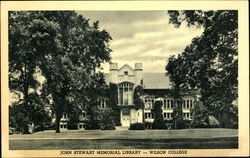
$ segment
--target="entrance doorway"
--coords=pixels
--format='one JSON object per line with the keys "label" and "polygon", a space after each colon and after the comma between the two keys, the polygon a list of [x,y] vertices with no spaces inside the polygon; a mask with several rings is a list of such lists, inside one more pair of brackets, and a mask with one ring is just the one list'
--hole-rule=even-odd
{"label": "entrance doorway", "polygon": [[122,109],[121,112],[121,123],[122,127],[129,127],[130,125],[130,109]]}

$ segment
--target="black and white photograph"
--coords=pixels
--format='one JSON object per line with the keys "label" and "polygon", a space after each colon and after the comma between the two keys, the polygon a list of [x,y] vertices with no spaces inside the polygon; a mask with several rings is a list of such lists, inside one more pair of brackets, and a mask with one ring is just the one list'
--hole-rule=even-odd
{"label": "black and white photograph", "polygon": [[9,97],[8,114],[8,151],[58,150],[61,156],[88,156],[105,154],[109,156],[120,155],[127,155],[158,154],[158,156],[170,156],[187,153],[190,149],[239,149],[239,85],[239,11],[235,9],[195,9],[179,10],[175,9],[157,10],[83,10],[8,10],[8,92]]}

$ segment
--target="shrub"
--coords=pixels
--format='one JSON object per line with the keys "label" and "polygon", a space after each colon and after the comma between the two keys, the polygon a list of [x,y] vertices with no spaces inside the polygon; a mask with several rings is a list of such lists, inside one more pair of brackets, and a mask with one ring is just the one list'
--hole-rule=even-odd
{"label": "shrub", "polygon": [[100,129],[105,130],[115,130],[115,124],[113,119],[112,110],[108,108],[104,109],[103,108],[100,112],[101,116],[100,125]]}
{"label": "shrub", "polygon": [[129,130],[145,130],[145,124],[143,123],[134,123],[130,125]]}
{"label": "shrub", "polygon": [[219,122],[215,117],[211,116],[208,117],[209,127],[215,128],[219,127]]}
{"label": "shrub", "polygon": [[51,124],[45,127],[45,130],[56,130],[56,127],[54,123],[52,124]]}
{"label": "shrub", "polygon": [[100,129],[100,110],[96,107],[92,107],[88,109],[87,112],[87,119],[85,123],[86,123],[85,125],[85,129],[88,130],[93,130]]}
{"label": "shrub", "polygon": [[72,130],[78,129],[78,123],[68,123],[67,125],[67,129]]}
{"label": "shrub", "polygon": [[152,110],[154,114],[155,118],[154,116],[154,121],[152,125],[152,129],[167,129],[167,127],[165,123],[164,122],[162,111],[162,101],[156,101],[155,104],[154,109]]}
{"label": "shrub", "polygon": [[100,125],[99,121],[95,122],[95,120],[94,120],[90,119],[92,120],[87,120],[85,125],[85,129],[88,130],[93,130],[100,129]]}
{"label": "shrub", "polygon": [[152,124],[154,123],[150,122],[145,122],[145,128],[148,129],[152,129]]}

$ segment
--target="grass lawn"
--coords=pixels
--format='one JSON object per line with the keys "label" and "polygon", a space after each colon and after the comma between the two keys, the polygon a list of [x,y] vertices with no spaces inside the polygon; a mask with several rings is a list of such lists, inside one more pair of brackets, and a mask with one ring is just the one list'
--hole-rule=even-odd
{"label": "grass lawn", "polygon": [[73,131],[63,131],[60,133],[54,133],[54,131],[48,131],[40,132],[28,135],[10,135],[10,150],[42,150],[75,149],[181,149],[216,149],[238,148],[238,130],[232,129],[185,129],[183,130],[124,130],[102,131],[98,130],[90,131],[79,131],[81,130]]}

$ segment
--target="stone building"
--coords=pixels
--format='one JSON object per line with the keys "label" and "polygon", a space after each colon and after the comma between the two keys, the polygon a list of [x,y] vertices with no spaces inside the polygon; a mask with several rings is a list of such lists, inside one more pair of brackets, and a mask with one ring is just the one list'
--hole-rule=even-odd
{"label": "stone building", "polygon": [[[110,63],[110,72],[105,74],[105,80],[107,84],[111,83],[117,85],[117,105],[114,110],[115,112],[114,119],[119,123],[115,125],[125,127],[129,127],[132,123],[153,122],[154,118],[154,114],[152,111],[154,104],[155,100],[161,100],[163,105],[162,108],[163,112],[163,116],[166,121],[172,120],[172,116],[174,103],[174,100],[171,94],[173,89],[173,88],[169,79],[165,72],[159,73],[153,73],[143,72],[143,67],[142,63],[135,63],[133,68],[126,64],[118,68],[118,63]],[[191,95],[187,95],[182,98],[182,102],[183,118],[186,120],[192,120],[192,115],[191,110],[195,105],[198,97]],[[143,86],[144,95],[140,96],[144,103],[144,108],[137,108],[134,104],[134,94],[136,86]],[[61,129],[67,129],[67,116],[68,115],[64,114],[61,120]],[[109,107],[106,99],[102,99],[100,103],[100,108],[104,108]],[[80,122],[78,126],[79,129],[84,129],[84,123]],[[84,112],[82,117],[81,115],[80,121],[86,119]],[[167,123],[168,128],[173,128],[173,124]]]}
{"label": "stone building", "polygon": [[[116,116],[120,122],[120,126],[129,127],[131,123],[140,123],[144,121],[147,122],[153,122],[154,118],[152,110],[154,103],[156,99],[160,99],[164,105],[162,106],[163,112],[163,116],[165,120],[171,120],[173,111],[174,100],[172,96],[171,97],[172,86],[168,76],[167,77],[165,72],[159,73],[153,73],[143,72],[143,67],[142,63],[135,63],[134,68],[126,64],[119,68],[117,63],[111,63],[110,66],[110,73],[105,74],[105,79],[107,84],[112,83],[116,84],[118,88],[118,108],[120,114]],[[196,97],[187,95],[182,98],[182,103],[183,115],[184,119],[188,120],[192,120],[192,115],[191,110],[194,106],[196,101]],[[140,97],[144,100],[144,109],[138,109],[135,107],[133,97],[135,88],[139,85],[143,87],[144,95]],[[169,128],[171,128],[173,124],[169,124]]]}

